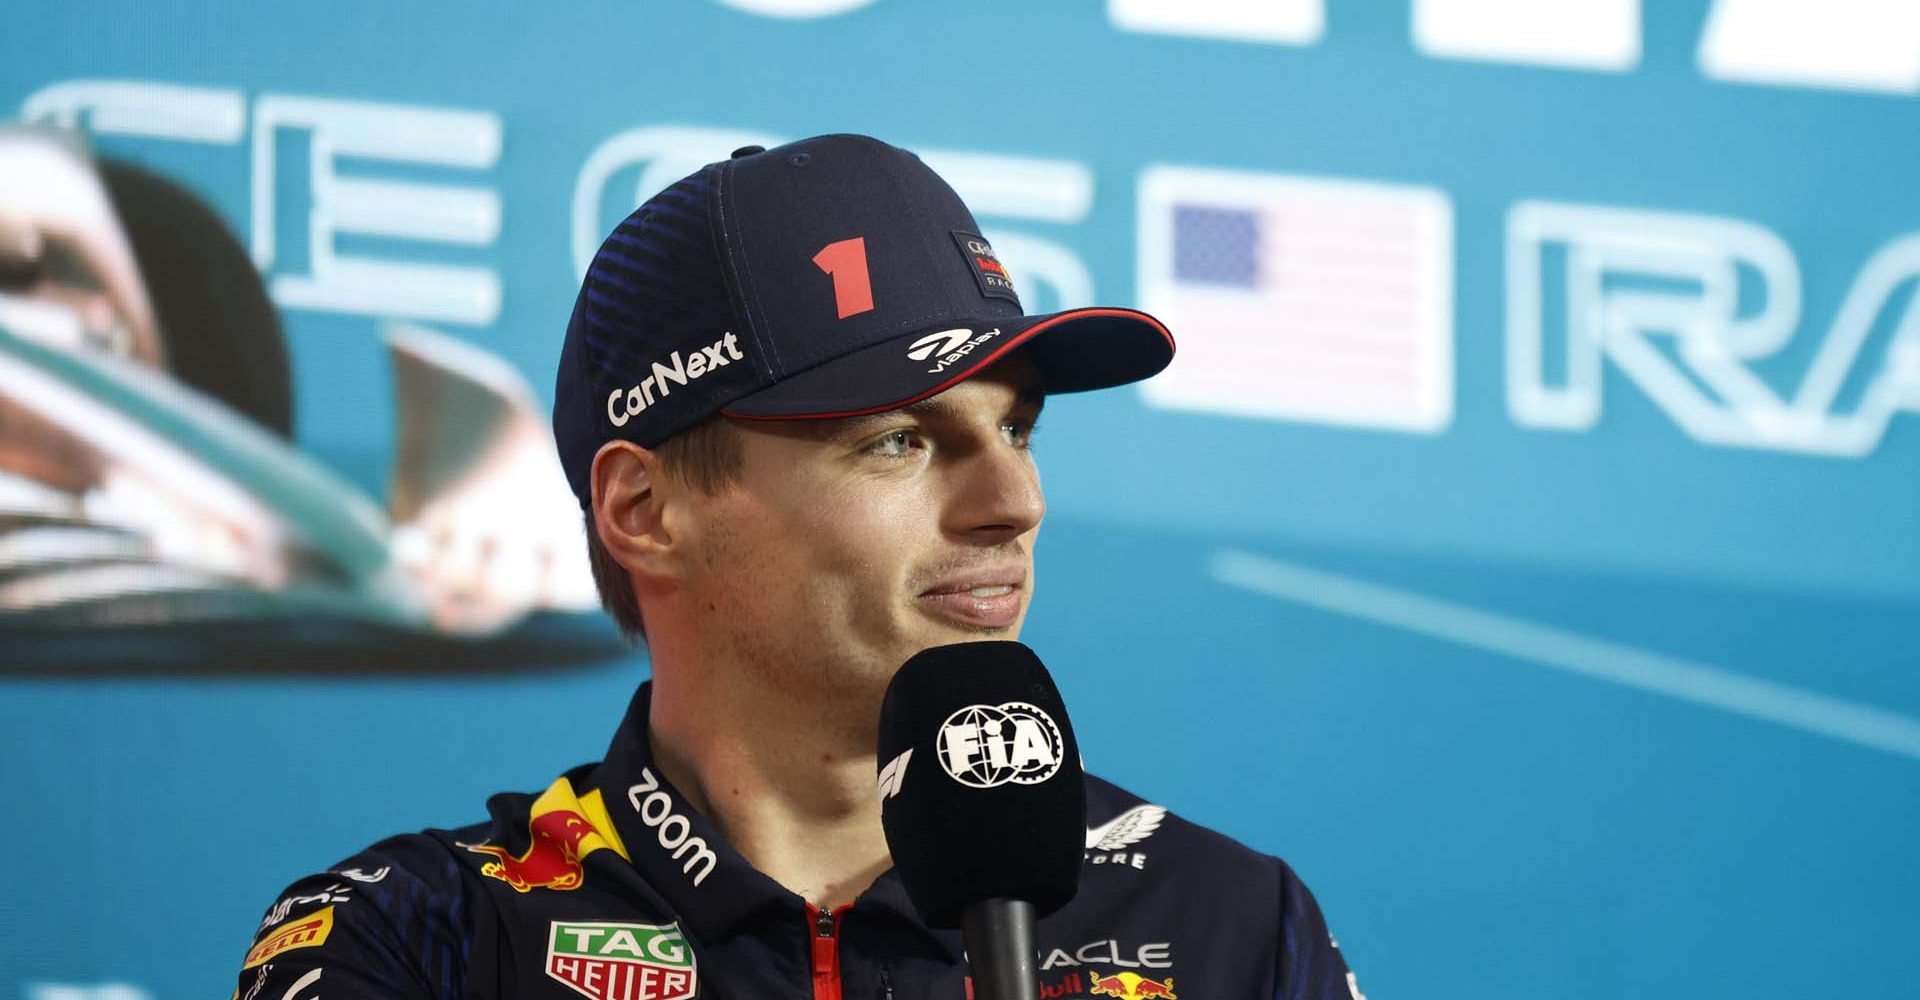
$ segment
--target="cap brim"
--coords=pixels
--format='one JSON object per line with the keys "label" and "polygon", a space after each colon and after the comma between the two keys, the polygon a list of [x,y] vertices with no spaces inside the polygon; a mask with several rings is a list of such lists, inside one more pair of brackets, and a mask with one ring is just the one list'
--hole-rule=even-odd
{"label": "cap brim", "polygon": [[1165,368],[1174,355],[1174,338],[1162,323],[1145,313],[1123,308],[1091,307],[1050,314],[945,324],[953,330],[971,330],[967,343],[997,329],[998,334],[956,358],[934,346],[922,361],[909,354],[931,332],[919,330],[854,351],[733,401],[722,410],[726,415],[752,419],[821,419],[878,413],[915,403],[951,388],[1028,343],[1044,391],[1050,394],[1107,388],[1148,378]]}

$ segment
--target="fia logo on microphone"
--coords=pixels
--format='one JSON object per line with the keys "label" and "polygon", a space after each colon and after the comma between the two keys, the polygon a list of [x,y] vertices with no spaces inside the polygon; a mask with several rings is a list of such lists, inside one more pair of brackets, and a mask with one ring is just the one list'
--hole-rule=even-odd
{"label": "fia logo on microphone", "polygon": [[935,747],[945,772],[962,784],[976,788],[991,788],[1009,783],[1036,784],[1047,780],[1059,770],[1064,744],[1058,725],[1041,709],[1026,702],[1008,702],[997,706],[977,704],[957,710],[942,724]]}

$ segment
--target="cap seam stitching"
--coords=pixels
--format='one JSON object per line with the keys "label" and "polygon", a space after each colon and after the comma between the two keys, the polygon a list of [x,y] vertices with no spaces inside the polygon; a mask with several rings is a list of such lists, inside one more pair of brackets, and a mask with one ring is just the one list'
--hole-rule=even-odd
{"label": "cap seam stitching", "polygon": [[778,369],[771,373],[775,382],[784,375],[786,366],[784,360],[773,341],[771,329],[765,329],[765,314],[758,310],[757,284],[743,255],[736,254],[734,241],[727,238],[728,225],[727,221],[726,192],[732,179],[732,165],[730,161],[722,166],[721,183],[716,186],[716,210],[721,226],[721,236],[727,257],[735,272],[743,280],[742,299],[747,312],[746,318],[755,341]]}
{"label": "cap seam stitching", "polygon": [[[932,229],[944,227],[938,225],[942,220],[936,219],[923,199],[927,192],[908,182],[903,173],[890,173],[889,177],[913,213],[918,231],[924,233]],[[929,276],[939,274],[941,270],[935,256],[923,237],[913,240]],[[964,313],[961,303],[950,294],[941,296],[946,300],[944,314],[948,316],[958,316]],[[916,163],[943,186],[946,181],[915,157]],[[954,200],[960,200],[955,192]]]}

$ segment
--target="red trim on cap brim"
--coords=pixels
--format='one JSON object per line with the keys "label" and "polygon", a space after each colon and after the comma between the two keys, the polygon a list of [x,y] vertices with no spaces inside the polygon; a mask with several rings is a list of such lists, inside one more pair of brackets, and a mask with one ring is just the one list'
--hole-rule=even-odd
{"label": "red trim on cap brim", "polygon": [[1144,321],[1164,337],[1170,349],[1176,346],[1172,334],[1160,321],[1148,314],[1134,310],[1098,307],[1062,312],[1022,331],[969,367],[934,387],[898,401],[855,410],[816,413],[768,415],[739,413],[722,408],[720,412],[725,416],[745,420],[768,421],[831,419],[862,416],[885,412],[907,406],[938,394],[967,379],[1042,332],[1066,321],[1091,317],[1107,316]]}

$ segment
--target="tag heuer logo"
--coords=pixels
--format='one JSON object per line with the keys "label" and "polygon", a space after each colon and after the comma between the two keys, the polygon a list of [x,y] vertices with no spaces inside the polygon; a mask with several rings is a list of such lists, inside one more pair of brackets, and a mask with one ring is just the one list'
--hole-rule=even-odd
{"label": "tag heuer logo", "polygon": [[593,1000],[686,1000],[696,995],[694,956],[677,924],[659,925],[600,922],[552,922],[546,969],[548,975]]}

